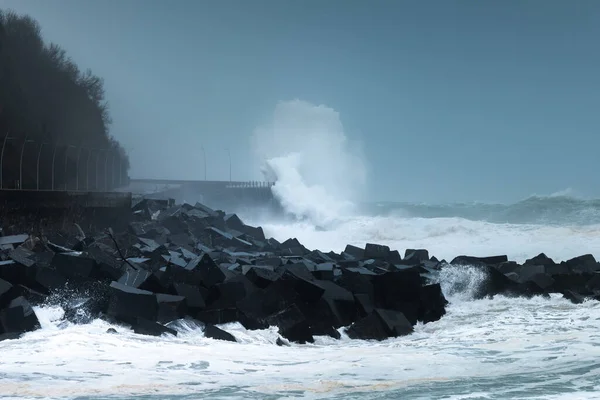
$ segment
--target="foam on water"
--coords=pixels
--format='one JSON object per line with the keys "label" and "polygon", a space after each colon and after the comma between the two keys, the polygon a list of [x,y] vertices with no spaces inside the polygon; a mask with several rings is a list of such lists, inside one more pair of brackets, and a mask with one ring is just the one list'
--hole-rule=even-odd
{"label": "foam on water", "polygon": [[413,218],[356,216],[337,219],[337,223],[325,230],[309,222],[289,222],[271,221],[262,224],[266,234],[281,239],[296,236],[307,248],[341,252],[347,243],[363,247],[368,242],[389,245],[392,249],[423,248],[429,249],[431,255],[449,260],[458,255],[465,254],[480,256],[507,254],[511,259],[521,262],[542,252],[560,261],[583,254],[591,253],[600,258],[600,225],[572,226],[548,226],[536,224],[497,224],[460,218]]}
{"label": "foam on water", "polygon": [[[17,340],[0,342],[0,394],[5,396],[38,397],[79,397],[96,398],[142,395],[157,398],[196,396],[220,398],[274,398],[300,396],[310,398],[438,398],[445,394],[449,398],[558,398],[569,393],[571,398],[593,398],[594,391],[600,390],[600,333],[600,305],[597,301],[574,305],[556,295],[551,298],[515,299],[500,297],[490,300],[468,300],[469,289],[449,294],[451,302],[446,316],[437,322],[416,326],[416,332],[410,336],[379,342],[354,341],[344,336],[340,341],[320,337],[314,345],[275,346],[276,330],[247,331],[237,323],[222,326],[237,337],[240,343],[223,342],[204,338],[200,327],[188,321],[181,321],[173,325],[180,335],[158,338],[136,335],[121,326],[118,334],[106,334],[109,324],[99,320],[83,325],[63,324],[61,310],[55,306],[35,307],[44,328]],[[471,270],[449,268],[442,278],[444,290],[456,289],[456,282],[467,280],[473,288],[478,284]]]}
{"label": "foam on water", "polygon": [[[201,398],[257,398],[431,399],[436,398],[459,399],[575,399],[600,398],[600,302],[590,301],[576,306],[558,295],[549,298],[517,298],[471,299],[484,277],[476,268],[449,266],[436,277],[450,302],[445,316],[437,322],[416,325],[414,335],[377,342],[350,340],[342,333],[341,341],[319,336],[314,344],[277,347],[277,329],[246,331],[239,323],[222,326],[239,340],[238,344],[205,338],[198,323],[185,320],[170,324],[179,332],[178,336],[151,337],[133,334],[129,329],[99,320],[77,325],[65,322],[63,306],[72,309],[84,301],[54,297],[49,304],[34,308],[43,328],[19,339],[0,342],[0,397],[7,398]],[[255,131],[254,147],[265,161],[265,171],[278,180],[274,192],[294,220],[290,221],[246,220],[263,226],[268,235],[283,240],[294,236],[309,248],[340,251],[349,243],[361,246],[368,242],[387,244],[396,249],[425,248],[438,257],[450,259],[459,254],[482,255],[505,254],[518,262],[542,252],[559,260],[586,253],[600,254],[600,225],[496,223],[455,216],[424,218],[401,214],[381,216],[356,214],[354,206],[361,195],[346,183],[349,171],[360,181],[364,178],[364,165],[351,150],[335,111],[301,102],[279,104],[272,123]],[[117,335],[105,332],[112,327],[118,330]]]}

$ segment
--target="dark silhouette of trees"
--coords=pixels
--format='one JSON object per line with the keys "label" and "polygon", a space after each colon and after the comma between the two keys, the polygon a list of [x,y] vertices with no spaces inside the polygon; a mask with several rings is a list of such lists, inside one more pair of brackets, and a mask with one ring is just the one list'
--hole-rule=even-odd
{"label": "dark silhouette of trees", "polygon": [[55,189],[106,190],[126,181],[129,162],[127,154],[117,141],[109,133],[110,117],[102,80],[89,70],[81,72],[77,66],[57,44],[44,44],[39,23],[30,17],[0,10],[0,147],[6,135],[8,135],[4,152],[2,180],[4,189],[19,187],[20,159],[23,150],[23,177],[20,187],[24,189],[35,189],[38,185],[38,174],[37,161],[39,156],[39,189],[51,189],[53,180],[52,167],[54,164],[54,185]]}

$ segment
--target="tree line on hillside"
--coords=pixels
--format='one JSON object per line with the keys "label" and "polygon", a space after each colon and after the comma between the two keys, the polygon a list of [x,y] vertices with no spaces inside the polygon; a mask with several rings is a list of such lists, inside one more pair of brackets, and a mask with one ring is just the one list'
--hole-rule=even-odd
{"label": "tree line on hillside", "polygon": [[0,9],[0,147],[5,143],[0,180],[3,188],[91,190],[108,190],[126,182],[129,160],[125,151],[109,133],[111,121],[103,85],[103,80],[88,70],[83,73],[62,48],[55,44],[46,44],[42,38],[40,25],[33,18]]}

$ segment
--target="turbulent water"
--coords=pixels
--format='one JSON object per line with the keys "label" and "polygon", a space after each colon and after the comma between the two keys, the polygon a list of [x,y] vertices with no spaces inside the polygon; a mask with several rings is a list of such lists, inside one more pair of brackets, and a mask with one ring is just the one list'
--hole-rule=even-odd
{"label": "turbulent water", "polygon": [[[473,301],[471,295],[484,278],[475,268],[449,266],[437,278],[450,302],[445,316],[437,322],[417,326],[414,335],[378,342],[318,337],[315,344],[277,347],[275,330],[247,331],[236,323],[223,327],[235,335],[239,343],[223,342],[204,338],[200,327],[189,321],[178,321],[173,325],[179,336],[157,338],[137,335],[117,325],[118,334],[105,333],[111,326],[99,320],[77,326],[64,322],[62,307],[52,303],[34,308],[43,326],[19,339],[0,342],[0,398],[75,398],[84,399],[133,398],[156,399],[289,399],[294,398],[325,399],[574,399],[600,398],[600,303],[591,301],[575,306],[558,295],[548,299],[497,298]],[[262,225],[267,234],[281,240],[296,236],[307,248],[340,251],[349,243],[361,246],[368,242],[386,244],[401,251],[407,248],[428,248],[432,255],[450,260],[458,254],[483,255],[507,254],[513,260],[522,261],[543,252],[559,261],[590,252],[600,259],[600,202],[560,196],[533,197],[512,205],[459,204],[435,205],[392,203],[367,204],[357,207],[351,188],[344,187],[348,171],[360,175],[365,170],[347,142],[335,111],[298,101],[279,105],[272,124],[257,130],[255,148],[271,161],[264,168],[278,184],[272,190],[292,217],[283,221],[253,214],[243,216],[249,223]],[[341,149],[337,152],[319,153],[321,148]]]}
{"label": "turbulent water", "polygon": [[[5,398],[182,398],[268,398],[421,399],[505,399],[524,398],[555,399],[600,398],[600,303],[593,301],[574,306],[559,295],[550,298],[519,299],[499,297],[489,300],[471,300],[470,295],[483,278],[475,269],[448,267],[437,277],[450,301],[447,315],[437,322],[417,326],[415,334],[378,343],[343,339],[318,338],[316,344],[279,347],[274,344],[277,336],[276,330],[248,331],[236,324],[225,326],[242,343],[227,343],[204,338],[201,328],[186,320],[174,324],[180,336],[155,338],[136,335],[117,325],[118,334],[105,333],[111,325],[99,320],[88,324],[74,325],[64,322],[62,308],[52,304],[35,307],[43,326],[41,330],[26,334],[22,339],[0,342],[0,397]],[[464,218],[465,207],[441,207],[447,213],[442,217],[406,215],[405,205],[398,205],[398,212],[387,210],[384,216],[363,215],[339,220],[328,230],[316,228],[308,222],[264,224],[267,233],[282,238],[295,235],[309,247],[338,250],[347,242],[362,245],[368,241],[388,244],[397,248],[426,247],[435,255],[450,258],[460,253],[481,254],[507,253],[514,259],[522,260],[543,250],[558,260],[589,252],[600,256],[600,227],[587,220],[570,223],[544,223],[540,218],[526,217],[525,222],[499,223]],[[595,214],[595,202],[579,201],[582,213]]]}

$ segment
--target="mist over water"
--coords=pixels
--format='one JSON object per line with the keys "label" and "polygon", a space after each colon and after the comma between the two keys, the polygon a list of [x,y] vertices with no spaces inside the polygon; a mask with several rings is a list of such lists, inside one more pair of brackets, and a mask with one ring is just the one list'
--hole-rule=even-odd
{"label": "mist over water", "polygon": [[252,139],[254,152],[263,163],[263,172],[267,180],[276,182],[273,192],[286,211],[297,218],[322,224],[353,213],[357,203],[361,198],[366,178],[366,167],[359,147],[346,136],[338,112],[324,105],[316,105],[300,100],[294,100],[280,103],[276,106],[271,122],[255,129]]}

